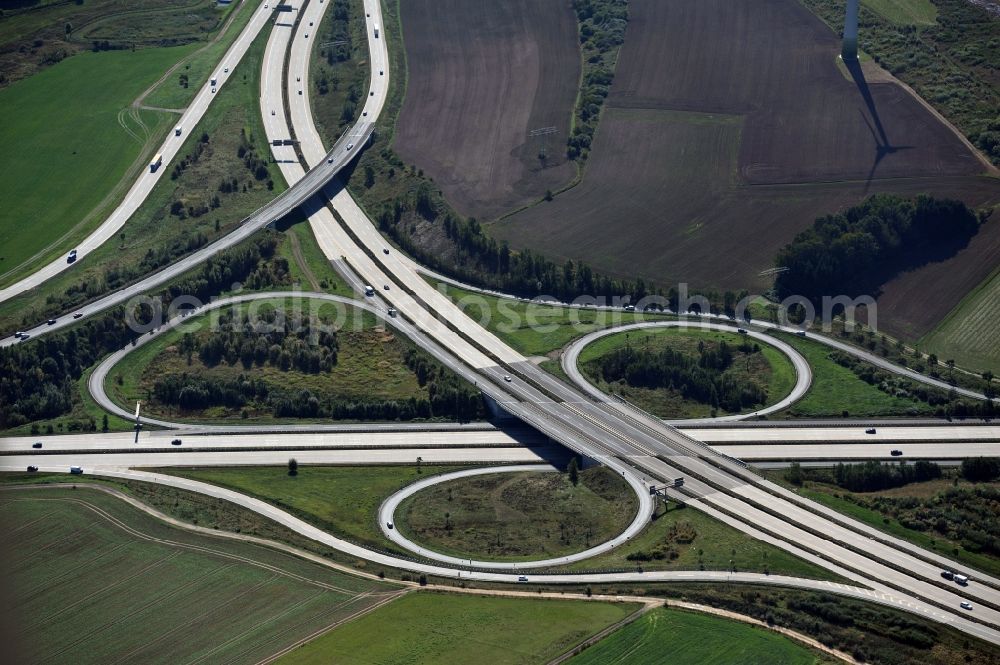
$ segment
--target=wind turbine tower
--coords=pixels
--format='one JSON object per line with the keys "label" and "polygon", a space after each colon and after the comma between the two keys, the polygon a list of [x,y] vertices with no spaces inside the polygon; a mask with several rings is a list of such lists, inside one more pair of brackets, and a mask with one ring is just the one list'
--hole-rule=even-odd
{"label": "wind turbine tower", "polygon": [[845,23],[843,32],[842,53],[842,58],[846,64],[858,61],[858,51],[857,47],[858,35],[858,24],[859,0],[847,0]]}

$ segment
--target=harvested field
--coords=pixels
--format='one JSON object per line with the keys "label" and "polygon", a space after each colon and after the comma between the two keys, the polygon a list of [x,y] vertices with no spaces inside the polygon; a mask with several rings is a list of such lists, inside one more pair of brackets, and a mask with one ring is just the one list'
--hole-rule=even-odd
{"label": "harvested field", "polygon": [[[565,145],[580,73],[576,19],[568,2],[543,2],[524,0],[484,3],[473,0],[405,0],[401,3],[408,71],[407,93],[397,126],[394,148],[405,162],[415,164],[432,177],[458,212],[489,220],[510,209],[528,203],[571,181],[576,167],[565,159]],[[555,127],[555,132],[532,137],[531,131]],[[546,160],[538,158],[544,148]]]}
{"label": "harvested field", "polygon": [[[983,170],[977,159],[915,99],[895,84],[874,84],[869,87],[888,142],[881,139],[876,118],[871,117],[855,84],[843,76],[835,64],[840,41],[823,23],[795,0],[761,0],[735,4],[721,0],[702,2],[658,2],[640,0],[632,4],[633,16],[608,104],[615,106],[718,112],[745,115],[745,128],[740,151],[740,173],[747,184],[940,175],[974,174]],[[877,167],[873,164],[880,144],[887,146]]]}
{"label": "harvested field", "polygon": [[[1000,200],[1000,183],[985,177],[947,177],[746,186],[739,183],[737,153],[743,124],[739,116],[649,109],[612,108],[606,110],[583,183],[549,202],[533,207],[491,227],[492,232],[515,246],[543,250],[552,260],[581,259],[600,270],[621,277],[640,277],[662,284],[689,283],[696,288],[768,288],[769,282],[757,274],[772,265],[778,249],[821,215],[849,206],[879,190],[910,196],[922,193],[956,196],[974,204]],[[975,248],[984,239],[977,237],[966,251]]]}
{"label": "harvested field", "polygon": [[[757,273],[772,266],[777,250],[818,217],[847,207],[878,191],[910,196],[923,193],[960,198],[972,206],[1000,204],[1000,181],[980,175],[982,165],[952,132],[897,84],[870,75],[867,87],[878,116],[873,116],[858,86],[838,68],[839,39],[822,22],[794,0],[755,0],[749,3],[632,0],[629,26],[608,105],[581,185],[491,226],[492,234],[516,247],[541,251],[554,260],[583,260],[599,271],[622,277],[641,277],[667,286],[683,281],[695,288],[767,289],[771,282]],[[900,277],[886,288],[887,311],[880,312],[880,325],[921,335],[943,317],[966,291],[987,277],[995,265],[996,233],[988,224],[969,246],[947,261]],[[894,292],[931,285],[952,295],[943,302],[895,298]]]}
{"label": "harvested field", "polygon": [[17,538],[8,540],[6,550],[11,596],[5,611],[11,629],[22,638],[17,659],[8,652],[11,662],[138,663],[219,662],[255,663],[325,627],[344,620],[399,593],[393,587],[339,573],[264,547],[195,534],[169,526],[104,493],[82,489],[36,488],[3,492],[3,514]]}

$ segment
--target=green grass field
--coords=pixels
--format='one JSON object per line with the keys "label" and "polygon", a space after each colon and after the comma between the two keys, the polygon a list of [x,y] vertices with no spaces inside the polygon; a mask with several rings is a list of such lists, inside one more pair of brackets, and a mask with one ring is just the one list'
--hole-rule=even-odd
{"label": "green grass field", "polygon": [[[38,289],[39,293],[18,296],[0,304],[0,320],[8,327],[20,327],[25,319],[35,321],[60,313],[80,302],[118,287],[153,268],[149,267],[162,253],[174,257],[187,252],[189,247],[210,241],[230,231],[247,215],[282,192],[285,184],[276,165],[269,161],[270,153],[258,108],[260,67],[267,36],[266,32],[260,35],[233,73],[233,79],[221,89],[197,127],[185,128],[187,139],[179,154],[178,164],[185,156],[192,159],[177,179],[163,177],[146,200],[123,227],[116,241],[108,242]],[[268,173],[266,179],[258,180],[239,156],[239,148],[248,145],[261,160]],[[186,206],[211,206],[215,197],[219,197],[219,207],[201,215],[180,217],[169,212],[173,202]],[[231,193],[219,192],[222,179],[237,179],[240,189]],[[199,149],[202,134],[209,134],[209,142]],[[172,175],[173,165],[169,165],[166,176]]]}
{"label": "green grass field", "polygon": [[495,560],[527,560],[560,556],[583,550],[613,538],[624,530],[636,515],[638,503],[633,491],[616,473],[607,468],[599,467],[581,472],[579,485],[574,486],[565,473],[501,473],[458,479],[422,490],[404,501],[396,512],[396,528],[416,542],[435,551],[457,556]]}
{"label": "green grass field", "polygon": [[[729,570],[735,567],[737,571],[788,575],[814,579],[838,579],[835,575],[824,569],[796,557],[781,549],[753,538],[693,508],[680,508],[672,502],[668,511],[664,513],[662,507],[657,508],[657,518],[632,540],[612,551],[565,567],[567,571],[618,569],[630,570],[640,566],[645,570]],[[641,552],[650,555],[660,552],[664,558],[645,557],[641,560],[627,557]]]}
{"label": "green grass field", "polygon": [[935,353],[942,359],[954,359],[957,365],[976,371],[989,370],[1000,376],[1000,326],[996,325],[1000,318],[1000,271],[997,271],[961,301],[934,330],[920,340],[919,348],[928,353]]}
{"label": "green grass field", "polygon": [[282,665],[401,663],[412,665],[464,665],[481,662],[493,665],[514,665],[543,664],[567,651],[580,642],[637,610],[636,604],[494,597],[422,592],[409,594],[369,614],[335,629],[288,654],[278,662]]}
{"label": "green grass field", "polygon": [[608,636],[569,661],[573,665],[632,665],[758,665],[813,665],[824,662],[838,662],[832,659],[826,661],[817,653],[781,635],[759,627],[720,617],[674,609],[660,608],[649,612]]}
{"label": "green grass field", "polygon": [[590,381],[606,392],[612,390],[646,411],[663,418],[688,418],[711,416],[711,405],[682,397],[678,390],[645,388],[629,386],[622,381],[609,384],[600,377],[599,361],[603,356],[630,345],[634,348],[654,353],[670,348],[697,359],[699,343],[717,344],[723,341],[734,349],[735,359],[732,367],[724,373],[742,378],[747,370],[747,360],[752,381],[767,391],[767,401],[756,408],[772,405],[788,395],[795,383],[795,368],[784,354],[769,345],[761,344],[761,353],[748,356],[735,350],[744,340],[741,335],[711,330],[668,328],[664,329],[638,330],[606,336],[587,346],[580,354],[579,363],[581,370]]}
{"label": "green grass field", "polygon": [[[518,351],[529,356],[539,356],[548,354],[561,348],[573,340],[595,330],[636,322],[677,318],[664,315],[627,313],[619,310],[615,311],[559,307],[495,297],[472,292],[447,285],[445,293],[454,301],[459,303],[464,312]],[[436,279],[429,279],[430,283],[437,285]]]}
{"label": "green grass field", "polygon": [[804,397],[778,416],[797,418],[824,417],[840,417],[846,412],[850,417],[882,416],[904,416],[933,415],[934,409],[925,403],[907,398],[892,396],[861,380],[848,368],[839,365],[829,358],[830,349],[816,342],[790,335],[781,333],[774,335],[796,348],[808,360],[813,372],[812,385]]}
{"label": "green grass field", "polygon": [[23,275],[30,259],[34,264],[68,250],[100,221],[101,214],[126,190],[116,187],[123,178],[130,180],[146,167],[145,162],[173,116],[150,111],[127,112],[130,103],[171,65],[192,50],[191,46],[182,47],[80,54],[0,91],[0,107],[8,109],[0,133],[4,156],[0,163],[0,200],[4,201],[0,224],[0,283],[6,284]]}
{"label": "green grass field", "polygon": [[362,466],[324,467],[300,466],[298,476],[288,476],[286,467],[266,467],[169,469],[164,472],[226,487],[253,495],[285,509],[329,532],[361,544],[387,549],[396,549],[380,532],[377,522],[377,511],[382,500],[403,487],[429,475],[464,468],[459,466],[423,466],[418,474],[417,466]]}
{"label": "green grass field", "polygon": [[862,0],[861,4],[877,13],[891,22],[900,25],[914,25],[919,26],[936,24],[937,9],[931,0]]}
{"label": "green grass field", "polygon": [[19,656],[6,652],[11,662],[71,661],[82,664],[126,661],[147,663],[259,661],[322,628],[350,616],[396,592],[394,587],[338,573],[267,548],[204,536],[168,526],[113,497],[95,491],[49,488],[4,491],[0,499],[5,517],[18,537],[6,539],[6,574],[14,597],[5,609],[22,639]]}

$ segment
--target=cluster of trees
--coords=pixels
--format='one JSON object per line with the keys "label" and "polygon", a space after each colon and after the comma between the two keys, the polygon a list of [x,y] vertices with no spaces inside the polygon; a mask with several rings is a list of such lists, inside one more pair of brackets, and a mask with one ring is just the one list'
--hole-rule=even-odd
{"label": "cluster of trees", "polygon": [[864,202],[841,213],[816,219],[812,227],[801,233],[778,253],[777,266],[788,269],[778,275],[775,285],[779,296],[801,295],[820,305],[823,296],[849,295],[874,295],[882,283],[898,271],[918,266],[933,258],[947,256],[966,244],[977,233],[981,219],[960,201],[920,195],[914,201],[887,194],[875,194]]}
{"label": "cluster of trees", "polygon": [[[295,388],[243,372],[236,378],[190,373],[169,374],[156,379],[151,395],[158,403],[197,412],[212,407],[269,412],[277,418],[329,418],[337,420],[404,420],[446,418],[466,421],[486,416],[480,393],[462,382],[433,359],[411,347],[403,353],[403,362],[414,374],[420,386],[427,389],[426,395],[395,400],[350,398]],[[183,335],[177,349],[190,360],[196,355],[208,367],[224,363],[231,366],[241,364],[244,370],[267,366],[284,372],[292,370],[311,374],[330,372],[337,364],[339,343],[335,332],[316,329],[311,321],[280,320],[276,310],[265,310],[258,321],[251,322],[244,315],[228,313],[221,317],[219,330],[203,337],[192,334]]]}
{"label": "cluster of trees", "polygon": [[961,473],[962,477],[972,482],[985,482],[997,480],[1000,476],[1000,459],[979,457],[980,458],[970,458],[963,460],[961,467]]}
{"label": "cluster of trees", "polygon": [[[270,176],[267,164],[267,160],[263,159],[257,154],[256,149],[247,136],[244,128],[241,132],[241,142],[237,150],[237,155],[243,162],[249,173],[258,181],[269,180]],[[269,184],[267,188],[272,189],[274,184]]]}
{"label": "cluster of trees", "polygon": [[[635,300],[653,292],[642,279],[632,281],[616,279],[596,273],[584,263],[568,261],[561,266],[528,250],[512,251],[506,243],[499,243],[484,232],[475,218],[463,219],[449,212],[441,213],[447,207],[437,191],[424,182],[410,193],[383,205],[377,217],[380,229],[423,263],[438,270],[449,273],[462,280],[526,297],[533,297],[543,294],[570,301],[580,295],[611,298],[629,295]],[[451,253],[428,249],[411,235],[410,231],[414,218],[440,224],[446,239],[453,244],[455,251]]]}
{"label": "cluster of trees", "polygon": [[968,551],[985,553],[994,556],[1000,556],[1000,523],[996,519],[996,507],[1000,501],[1000,490],[992,486],[978,486],[972,489],[952,487],[930,498],[905,497],[863,496],[846,496],[848,500],[886,516],[896,518],[903,527],[922,532],[934,534],[960,544]]}
{"label": "cluster of trees", "polygon": [[691,602],[701,602],[751,616],[768,624],[788,627],[813,637],[826,646],[851,654],[858,663],[877,663],[881,665],[908,665],[918,662],[928,665],[945,665],[967,657],[976,662],[988,660],[988,656],[960,638],[952,640],[947,632],[929,620],[868,602],[860,601],[825,593],[787,589],[749,589],[741,587],[728,590],[715,586],[702,589],[684,588],[684,597]]}
{"label": "cluster of trees", "polygon": [[276,310],[271,309],[261,312],[259,318],[253,320],[241,313],[226,312],[220,317],[218,329],[205,336],[187,334],[183,336],[178,346],[180,352],[190,359],[195,352],[205,366],[212,367],[224,362],[232,367],[239,363],[247,370],[253,367],[272,366],[284,371],[294,370],[312,374],[331,371],[337,363],[338,341],[336,332],[318,329],[316,320],[292,317],[279,317]]}
{"label": "cluster of trees", "polygon": [[920,482],[940,478],[942,474],[940,466],[932,462],[921,460],[911,465],[906,463],[890,464],[871,461],[861,464],[838,464],[834,469],[834,479],[837,486],[856,492],[869,492],[898,487],[914,482]]}
{"label": "cluster of trees", "polygon": [[129,45],[116,43],[105,40],[92,41],[92,51],[96,52],[116,50],[124,50],[130,47]]}
{"label": "cluster of trees", "polygon": [[[729,371],[734,361],[734,352],[728,344],[722,342],[716,347],[700,344],[697,357],[668,348],[658,351],[628,347],[617,349],[594,361],[598,374],[608,383],[624,380],[629,386],[647,388],[665,388],[677,392],[686,399],[692,400],[731,412],[766,402],[767,391],[748,377]],[[759,351],[759,347],[755,346],[746,349],[751,353]]]}
{"label": "cluster of trees", "polygon": [[428,397],[413,397],[397,400],[346,398],[334,395],[318,394],[308,390],[279,386],[265,380],[242,374],[235,378],[206,377],[183,373],[164,376],[155,382],[152,395],[158,403],[172,405],[190,411],[199,411],[212,407],[265,411],[277,418],[299,418],[370,421],[405,421],[419,419],[450,418],[465,422],[485,416],[485,411],[480,394],[445,381],[428,385]]}
{"label": "cluster of trees", "polygon": [[573,7],[577,15],[583,62],[582,85],[575,110],[576,119],[572,133],[567,141],[567,158],[584,160],[589,151],[598,123],[602,106],[610,90],[613,78],[617,50],[623,42],[628,20],[627,0],[573,0]]}
{"label": "cluster of trees", "polygon": [[[127,327],[124,308],[115,308],[69,331],[49,334],[39,339],[0,349],[0,429],[16,427],[26,423],[69,414],[78,396],[77,383],[84,371],[108,353],[126,346],[140,334]],[[234,282],[258,280],[261,286],[278,285],[272,281],[277,275],[267,261],[274,255],[277,240],[274,234],[266,233],[208,260],[193,275],[168,287],[161,295],[165,305],[180,294],[190,294],[207,301],[210,296],[230,287]]]}

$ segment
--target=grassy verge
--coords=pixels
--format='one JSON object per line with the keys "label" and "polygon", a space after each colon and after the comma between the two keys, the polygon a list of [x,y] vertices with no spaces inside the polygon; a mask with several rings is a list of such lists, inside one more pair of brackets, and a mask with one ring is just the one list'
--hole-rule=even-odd
{"label": "grassy verge", "polygon": [[370,69],[368,61],[368,47],[363,3],[359,0],[330,0],[332,4],[327,10],[316,32],[311,60],[308,85],[312,87],[310,94],[311,107],[316,127],[326,146],[332,146],[345,128],[357,119],[359,103],[367,94]]}
{"label": "grassy verge", "polygon": [[654,521],[644,530],[626,544],[602,555],[565,567],[565,571],[602,570],[728,570],[787,575],[815,579],[840,579],[827,570],[798,558],[781,549],[753,538],[695,509],[672,504],[665,513],[661,507]]}
{"label": "grassy verge", "polygon": [[246,493],[274,504],[331,533],[362,545],[383,550],[398,551],[382,534],[378,526],[377,511],[382,501],[391,494],[423,477],[464,468],[459,466],[400,466],[324,467],[300,466],[298,476],[289,476],[285,467],[256,467],[221,469],[169,469],[164,472],[218,485]]}
{"label": "grassy verge", "polygon": [[138,3],[124,3],[119,0],[81,0],[77,2],[33,2],[13,1],[3,2],[0,11],[0,86],[11,84],[57,64],[84,51],[137,50],[185,45],[204,41],[217,32],[240,3],[222,6],[215,0],[144,0]]}
{"label": "grassy verge", "polygon": [[[580,368],[588,379],[603,391],[616,393],[650,413],[665,418],[693,418],[728,413],[746,412],[772,405],[787,396],[795,382],[795,370],[790,361],[776,348],[750,340],[738,334],[709,330],[669,328],[656,330],[636,330],[604,337],[587,346],[581,353],[579,360]],[[654,356],[669,350],[681,354],[693,362],[701,357],[700,352],[703,348],[709,353],[717,351],[723,341],[733,352],[732,366],[711,372],[718,382],[731,381],[755,387],[766,395],[766,401],[749,406],[744,400],[745,408],[732,411],[692,397],[686,397],[680,388],[638,386],[630,385],[625,375],[612,382],[605,380],[602,368],[610,355],[628,350],[647,356]],[[746,352],[740,348],[744,343],[757,344],[758,353],[751,347]],[[701,372],[687,372],[688,377]]]}
{"label": "grassy verge", "polygon": [[[203,657],[225,659],[240,657],[255,660],[274,653],[275,645],[294,643],[336,619],[345,618],[377,599],[364,594],[390,589],[382,584],[339,573],[260,546],[217,539],[176,529],[145,515],[117,499],[103,494],[54,488],[46,491],[7,491],[0,497],[6,518],[15,525],[31,525],[15,543],[9,543],[4,553],[17,564],[11,575],[24,663],[59,658],[71,650],[82,664],[108,662],[127,657],[146,662],[162,658],[174,661]],[[90,508],[94,506],[138,532],[161,540],[140,539]],[[102,579],[102,584],[83,593],[93,579]],[[184,629],[184,640],[171,639],[178,629]]]}
{"label": "grassy verge", "polygon": [[530,356],[551,355],[573,340],[596,330],[643,321],[658,320],[670,320],[677,317],[667,315],[581,308],[559,307],[486,295],[458,288],[429,279],[430,283],[435,284],[470,317],[498,336],[503,341],[521,353]]}
{"label": "grassy verge", "polygon": [[934,408],[916,399],[891,395],[857,377],[851,369],[842,366],[830,359],[830,349],[820,343],[794,336],[779,333],[774,336],[790,344],[805,357],[813,371],[813,380],[807,395],[781,414],[791,418],[893,416],[928,416],[934,414]]}
{"label": "grassy verge", "polygon": [[767,663],[771,665],[815,665],[819,663],[837,663],[835,659],[824,657],[786,637],[759,627],[720,617],[676,609],[660,608],[647,613],[635,621],[616,631],[568,662],[572,665],[583,665],[613,663],[627,664],[714,665],[729,665],[735,663]]}
{"label": "grassy verge", "polygon": [[331,262],[322,252],[308,223],[303,220],[288,227],[285,232],[288,241],[279,248],[280,255],[288,261],[290,274],[293,284],[298,284],[301,289],[325,292],[346,297],[354,297],[353,291],[333,268]]}
{"label": "grassy verge", "polygon": [[231,231],[247,215],[285,189],[277,166],[269,162],[269,150],[257,107],[260,67],[267,35],[261,33],[235,71],[233,80],[222,88],[197,127],[186,129],[187,139],[171,172],[165,175],[116,238],[79,260],[76,264],[34,291],[0,303],[0,327],[9,330],[59,314],[133,281],[156,270]]}
{"label": "grassy verge", "polygon": [[[955,471],[949,471],[944,479],[913,483],[894,489],[872,492],[851,492],[830,483],[818,472],[807,470],[807,479],[801,487],[789,487],[806,497],[887,533],[992,575],[1000,575],[1000,558],[982,550],[982,546],[966,538],[970,535],[977,539],[979,528],[972,524],[962,524],[968,520],[978,521],[990,518],[977,515],[984,510],[989,513],[990,497],[983,497],[979,492],[997,490],[999,483],[971,483],[960,478]],[[768,472],[773,480],[784,483],[784,472]]]}
{"label": "grassy verge", "polygon": [[608,626],[623,619],[639,607],[633,603],[610,603],[418,593],[408,595],[346,625],[336,628],[279,660],[280,665],[303,665],[315,663],[379,663],[384,662],[443,665],[481,662],[486,658],[496,665],[546,663]]}
{"label": "grassy verge", "polygon": [[631,488],[609,468],[594,468],[580,472],[578,485],[574,486],[566,473],[502,473],[459,479],[427,488],[403,501],[396,513],[396,528],[416,542],[438,552],[468,558],[495,560],[526,560],[564,556],[611,539],[623,531],[635,516],[638,504]]}

